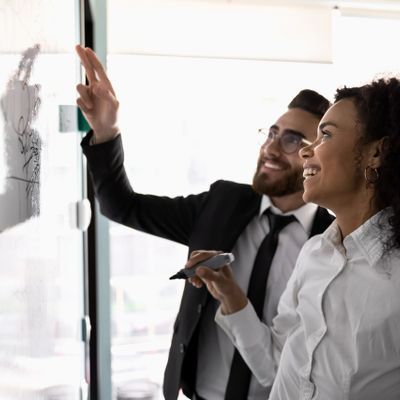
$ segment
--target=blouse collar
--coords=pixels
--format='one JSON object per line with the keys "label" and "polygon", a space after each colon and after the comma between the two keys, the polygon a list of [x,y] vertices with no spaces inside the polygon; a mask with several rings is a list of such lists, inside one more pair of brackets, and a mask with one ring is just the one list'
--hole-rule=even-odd
{"label": "blouse collar", "polygon": [[380,211],[371,217],[355,230],[345,237],[342,242],[341,237],[341,233],[336,221],[333,222],[322,235],[324,239],[330,243],[340,251],[345,253],[350,252],[356,247],[360,251],[371,267],[376,265],[383,256],[384,254],[384,243],[387,238],[386,234],[389,230],[390,225],[388,220],[393,213],[392,209],[389,207]]}

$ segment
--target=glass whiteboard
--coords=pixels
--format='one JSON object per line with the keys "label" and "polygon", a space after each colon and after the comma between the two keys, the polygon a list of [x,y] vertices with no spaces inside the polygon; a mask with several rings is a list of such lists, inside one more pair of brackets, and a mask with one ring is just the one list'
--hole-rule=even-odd
{"label": "glass whiteboard", "polygon": [[82,341],[83,295],[83,247],[82,232],[75,227],[76,203],[82,199],[82,179],[81,154],[79,146],[80,136],[75,132],[59,132],[59,105],[75,103],[75,86],[79,79],[80,70],[73,48],[79,39],[79,1],[37,0],[0,0],[0,135],[0,326],[0,399],[5,400],[57,400],[85,398],[84,345]]}

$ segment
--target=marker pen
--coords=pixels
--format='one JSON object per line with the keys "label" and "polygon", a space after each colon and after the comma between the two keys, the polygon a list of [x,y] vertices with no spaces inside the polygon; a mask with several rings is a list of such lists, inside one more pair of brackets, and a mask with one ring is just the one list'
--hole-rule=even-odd
{"label": "marker pen", "polygon": [[218,270],[225,265],[234,262],[234,255],[231,253],[220,253],[205,260],[201,261],[190,268],[184,268],[179,271],[174,275],[169,278],[170,280],[175,279],[186,279],[194,276],[197,268],[200,266],[204,266],[210,268],[214,270]]}

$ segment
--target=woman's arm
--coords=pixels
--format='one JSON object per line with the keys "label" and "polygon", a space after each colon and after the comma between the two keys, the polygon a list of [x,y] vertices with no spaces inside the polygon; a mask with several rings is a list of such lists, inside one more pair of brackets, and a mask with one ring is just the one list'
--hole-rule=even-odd
{"label": "woman's arm", "polygon": [[[295,273],[293,273],[281,298],[277,314],[271,327],[260,320],[246,295],[235,281],[230,265],[226,265],[216,272],[205,267],[199,267],[196,272],[196,278],[191,278],[191,282],[196,288],[205,283],[211,295],[221,303],[220,307],[216,314],[215,321],[224,331],[238,350],[248,366],[261,385],[268,386],[272,385],[279,363],[281,351],[288,335],[298,323],[298,319],[296,311],[297,301],[297,287]],[[192,253],[187,265],[187,268],[217,253],[216,251],[200,251]]]}

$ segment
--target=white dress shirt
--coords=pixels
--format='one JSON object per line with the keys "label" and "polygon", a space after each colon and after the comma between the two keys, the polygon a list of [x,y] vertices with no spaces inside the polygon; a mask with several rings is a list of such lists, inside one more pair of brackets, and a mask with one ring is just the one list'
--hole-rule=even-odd
{"label": "white dress shirt", "polygon": [[311,238],[302,249],[295,269],[282,296],[271,328],[259,321],[250,303],[237,313],[225,316],[218,310],[216,320],[235,344],[257,378],[266,386],[274,381],[269,400],[301,399],[330,400],[400,400],[400,250],[385,251],[381,241],[388,229],[388,209],[377,214],[341,241],[340,231],[335,221],[323,234]]}
{"label": "white dress shirt", "polygon": [[[291,223],[280,232],[278,245],[268,278],[263,321],[270,325],[277,312],[277,306],[281,295],[293,270],[300,250],[308,238],[310,233],[317,206],[313,204],[308,204],[285,214],[273,206],[267,196],[263,196],[259,212],[250,222],[238,239],[232,251],[235,256],[235,261],[231,264],[236,281],[246,293],[252,268],[258,248],[269,230],[268,218],[263,213],[268,207],[277,214],[284,215],[294,215],[298,220]],[[199,336],[198,364],[196,382],[196,390],[199,396],[209,400],[223,400],[228,379],[234,351],[234,347],[230,339],[214,322],[215,313],[219,304],[217,301],[209,301],[204,311],[204,315],[201,322]],[[248,400],[265,400],[269,393],[270,383],[264,387],[255,379],[251,379]]]}

